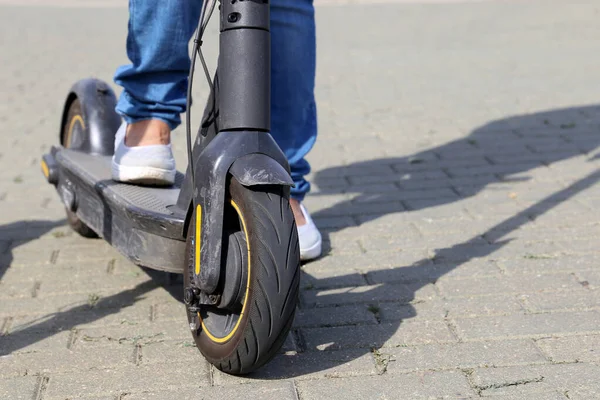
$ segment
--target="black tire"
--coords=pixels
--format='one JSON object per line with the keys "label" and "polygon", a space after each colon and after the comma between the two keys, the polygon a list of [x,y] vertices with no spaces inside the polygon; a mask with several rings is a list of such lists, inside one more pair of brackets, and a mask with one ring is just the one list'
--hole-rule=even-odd
{"label": "black tire", "polygon": [[[61,143],[64,148],[77,148],[84,133],[85,125],[84,127],[85,121],[82,112],[81,105],[79,99],[75,98],[70,104],[61,134]],[[66,208],[65,209],[68,223],[74,231],[87,238],[96,238],[99,236],[92,229],[79,219],[75,213]]]}
{"label": "black tire", "polygon": [[[229,185],[230,200],[235,206],[225,210],[225,218],[231,217],[231,213],[239,213],[240,225],[245,224],[243,246],[249,243],[248,288],[244,296],[242,312],[225,311],[232,313],[224,326],[231,326],[231,331],[223,330],[218,338],[207,330],[202,319],[187,311],[190,326],[196,322],[202,322],[201,327],[191,330],[196,345],[208,361],[225,373],[240,375],[250,373],[268,362],[281,348],[292,325],[298,300],[300,277],[300,260],[297,230],[289,202],[289,189],[278,186],[256,186],[247,189],[232,178]],[[194,242],[196,217],[194,215],[188,232],[186,252],[188,256],[184,272],[184,287],[188,287],[194,272],[195,259]],[[224,311],[208,306],[203,306],[201,313],[208,321]]]}

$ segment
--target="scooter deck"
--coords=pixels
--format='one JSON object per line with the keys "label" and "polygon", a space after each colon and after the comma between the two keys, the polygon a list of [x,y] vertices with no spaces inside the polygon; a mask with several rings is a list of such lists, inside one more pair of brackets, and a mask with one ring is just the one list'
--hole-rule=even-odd
{"label": "scooter deck", "polygon": [[60,172],[61,178],[67,181],[66,190],[72,191],[66,196],[61,192],[62,199],[74,197],[73,203],[66,206],[74,210],[78,217],[104,239],[137,264],[171,272],[182,272],[185,252],[185,238],[183,237],[185,212],[175,207],[184,177],[182,173],[177,172],[175,185],[171,187],[145,187],[115,182],[111,177],[111,157],[86,154],[76,150],[60,148],[54,152],[54,157]]}

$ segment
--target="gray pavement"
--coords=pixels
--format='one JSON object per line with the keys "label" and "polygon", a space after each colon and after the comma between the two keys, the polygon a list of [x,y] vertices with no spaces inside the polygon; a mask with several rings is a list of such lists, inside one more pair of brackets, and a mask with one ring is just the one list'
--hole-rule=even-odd
{"label": "gray pavement", "polygon": [[[118,0],[85,4],[74,0],[21,2],[2,0],[0,7],[0,124],[4,138],[0,156],[0,399],[313,399],[418,399],[423,398],[600,399],[600,239],[599,180],[600,110],[598,84],[600,33],[597,17],[600,7],[597,1],[457,2],[382,1],[321,1],[318,7],[318,94],[320,138],[311,155],[313,192],[306,202],[326,238],[327,256],[303,267],[301,302],[294,328],[281,354],[254,376],[242,378],[225,375],[210,367],[197,351],[186,328],[180,278],[135,267],[102,241],[81,239],[67,228],[60,202],[39,171],[40,155],[57,141],[61,104],[72,81],[92,75],[110,81],[115,67],[125,61],[126,7]],[[185,164],[185,143],[181,128],[174,139],[180,168]],[[206,52],[214,67],[215,47],[209,39]],[[206,88],[197,86],[196,97],[206,96]]]}

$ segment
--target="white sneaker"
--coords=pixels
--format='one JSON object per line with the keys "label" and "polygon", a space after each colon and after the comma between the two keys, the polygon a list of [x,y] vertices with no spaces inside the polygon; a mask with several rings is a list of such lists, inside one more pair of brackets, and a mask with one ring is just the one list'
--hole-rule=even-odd
{"label": "white sneaker", "polygon": [[176,171],[175,162],[170,144],[166,145],[156,145],[129,147],[125,145],[125,136],[127,125],[124,121],[116,133],[115,144],[115,151],[112,161],[112,176],[113,180],[123,182],[147,185],[172,185],[175,180]]}
{"label": "white sneaker", "polygon": [[297,227],[299,237],[300,257],[301,261],[306,261],[314,259],[320,256],[322,252],[322,238],[320,233],[313,221],[310,215],[304,206],[300,204],[301,210],[306,220],[306,224]]}

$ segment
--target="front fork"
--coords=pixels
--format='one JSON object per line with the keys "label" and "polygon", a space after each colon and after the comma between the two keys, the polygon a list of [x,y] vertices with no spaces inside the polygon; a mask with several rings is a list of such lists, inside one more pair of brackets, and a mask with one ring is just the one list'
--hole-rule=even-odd
{"label": "front fork", "polygon": [[209,98],[192,153],[195,176],[192,182],[189,166],[176,207],[187,212],[184,236],[188,233],[191,218],[196,218],[201,227],[198,231],[201,237],[195,237],[195,245],[199,246],[201,268],[199,273],[193,272],[192,287],[186,288],[186,303],[218,305],[219,296],[215,294],[220,278],[223,228],[227,183],[227,176],[231,175],[245,186],[268,184],[293,186],[286,157],[270,135],[270,73],[271,69],[269,21],[270,17],[268,0],[228,0],[220,3],[220,40],[218,65],[212,92]]}

